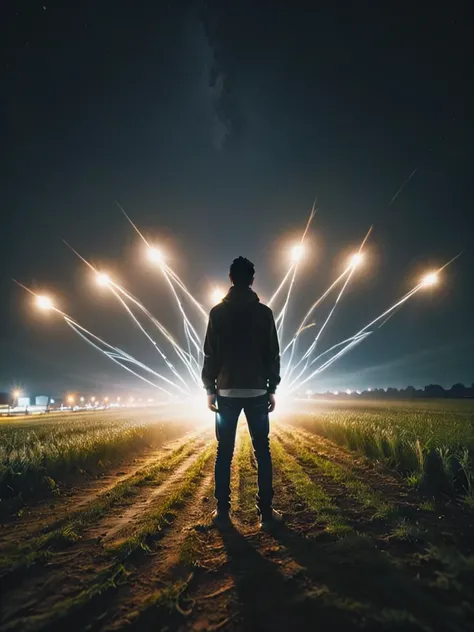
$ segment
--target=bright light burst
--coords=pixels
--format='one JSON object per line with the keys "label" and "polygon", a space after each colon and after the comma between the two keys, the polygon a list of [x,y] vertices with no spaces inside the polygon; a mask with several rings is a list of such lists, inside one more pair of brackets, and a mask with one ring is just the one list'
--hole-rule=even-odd
{"label": "bright light burst", "polygon": [[162,252],[158,249],[154,247],[149,247],[147,250],[147,254],[150,261],[157,264],[164,264],[164,256]]}
{"label": "bright light burst", "polygon": [[111,283],[111,279],[109,275],[105,273],[102,272],[97,274],[96,279],[98,285],[102,287],[109,286]]}
{"label": "bright light burst", "polygon": [[[164,375],[117,347],[113,346],[84,327],[65,313],[55,308],[52,300],[47,296],[35,295],[37,307],[43,310],[54,309],[72,330],[89,344],[128,372],[171,397],[191,396],[200,385],[200,375],[203,356],[202,348],[207,316],[206,311],[173,270],[166,263],[162,252],[150,244],[122,209],[128,220],[147,247],[147,257],[151,262],[158,264],[181,315],[185,343],[181,345],[177,340],[138,299],[111,279],[109,275],[96,269],[76,251],[69,246],[75,253],[94,273],[99,286],[108,287],[141,332],[154,347],[170,374]],[[342,301],[345,290],[357,275],[356,271],[366,258],[363,249],[372,229],[367,232],[358,250],[350,257],[346,268],[313,303],[294,333],[285,340],[283,325],[291,304],[290,299],[296,280],[298,264],[305,253],[305,239],[315,213],[314,206],[300,242],[292,247],[289,267],[277,289],[268,302],[271,306],[279,298],[280,306],[276,313],[275,320],[282,350],[282,393],[284,401],[289,402],[288,396],[298,390],[363,341],[388,321],[402,305],[423,288],[437,285],[440,273],[452,260],[439,269],[428,273],[406,294],[351,336],[324,349],[320,348],[322,338],[336,309]],[[322,303],[332,301],[327,317],[308,323],[313,313]],[[214,286],[209,293],[209,300],[213,305],[221,302],[226,293],[225,288]],[[162,347],[158,345],[154,336],[158,333],[177,358],[179,365],[172,364]],[[298,344],[306,331],[315,331],[314,339],[297,351]],[[67,400],[69,404],[75,403],[72,394]],[[307,389],[305,393],[309,396],[314,391]],[[95,397],[91,397],[91,403],[95,403]],[[150,326],[154,332],[153,336],[149,331]],[[177,369],[184,369],[184,374]]]}
{"label": "bright light burst", "polygon": [[422,278],[422,279],[421,283],[423,287],[428,287],[433,286],[438,284],[439,280],[439,276],[436,272],[432,272],[427,274]]}
{"label": "bright light burst", "polygon": [[359,252],[353,255],[350,259],[350,266],[356,268],[354,267],[358,267],[363,261],[364,257],[363,253]]}
{"label": "bright light burst", "polygon": [[54,305],[52,300],[50,297],[43,295],[39,295],[37,296],[36,297],[36,306],[40,309],[46,311],[52,309],[53,309]]}
{"label": "bright light burst", "polygon": [[221,288],[217,287],[215,287],[211,290],[210,295],[210,300],[213,305],[220,303],[225,296],[226,295],[226,291]]}
{"label": "bright light burst", "polygon": [[299,244],[294,246],[293,246],[291,250],[291,260],[294,264],[295,263],[299,262],[303,256],[305,251],[303,244]]}

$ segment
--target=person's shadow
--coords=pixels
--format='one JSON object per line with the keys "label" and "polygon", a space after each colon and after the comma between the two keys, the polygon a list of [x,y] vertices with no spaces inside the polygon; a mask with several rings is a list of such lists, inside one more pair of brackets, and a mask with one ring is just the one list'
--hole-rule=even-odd
{"label": "person's shadow", "polygon": [[431,594],[396,561],[375,547],[373,542],[357,533],[338,539],[308,538],[286,525],[281,525],[273,534],[277,541],[286,549],[293,560],[303,567],[314,588],[312,594],[320,597],[325,607],[319,621],[328,627],[331,622],[326,619],[332,607],[338,610],[339,616],[343,617],[341,609],[350,615],[351,623],[342,629],[359,628],[363,622],[364,630],[399,630],[405,632],[423,629],[439,630],[443,632],[463,630],[465,622],[462,617],[456,616],[453,610],[439,602],[435,595]]}
{"label": "person's shadow", "polygon": [[227,553],[229,568],[234,580],[239,600],[240,611],[243,618],[241,629],[252,631],[268,631],[272,632],[306,630],[351,630],[350,616],[346,613],[326,606],[322,600],[314,599],[314,595],[309,595],[306,589],[304,578],[285,576],[281,571],[278,564],[260,554],[252,544],[252,536],[247,537],[241,534],[233,525],[220,533]]}

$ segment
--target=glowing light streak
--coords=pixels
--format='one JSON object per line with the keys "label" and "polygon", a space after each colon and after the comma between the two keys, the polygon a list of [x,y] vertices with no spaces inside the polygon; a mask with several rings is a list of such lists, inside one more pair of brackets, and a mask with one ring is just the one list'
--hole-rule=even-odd
{"label": "glowing light streak", "polygon": [[[193,369],[187,353],[181,348],[168,331],[139,300],[117,283],[113,281],[109,278],[108,288],[112,291],[118,291],[143,312],[172,346],[178,356],[185,365],[194,381],[199,382],[199,376]],[[98,273],[95,267],[67,242],[63,241],[77,257],[91,269],[97,277]],[[132,315],[130,310],[127,309],[129,315]],[[118,296],[116,292],[113,293]]]}
{"label": "glowing light streak", "polygon": [[177,378],[183,383],[187,390],[189,390],[189,387],[184,379],[176,369],[173,364],[169,361],[164,353],[153,338],[149,334],[138,320],[135,315],[123,299],[115,289],[111,288],[112,292],[120,302],[124,308],[141,331],[147,338],[152,344],[156,350],[162,358],[168,367]]}
{"label": "glowing light streak", "polygon": [[[346,269],[322,296],[320,300],[316,301],[315,305],[319,304],[324,296],[328,294],[331,289],[347,274],[348,274],[343,286],[338,295],[332,308],[317,334],[313,342],[296,365],[292,367],[292,359],[294,352],[295,344],[293,346],[292,351],[285,375],[290,379],[293,373],[302,362],[306,361],[305,365],[298,375],[293,381],[292,384],[300,378],[304,373],[309,363],[309,359],[311,355],[316,348],[318,342],[323,332],[329,323],[356,269],[361,262],[363,256],[362,251],[373,229],[372,225],[368,230],[357,252],[352,257],[349,265]],[[314,306],[310,309],[309,313],[313,312]],[[298,336],[298,332],[295,338],[295,343]],[[303,319],[303,325],[306,319]]]}
{"label": "glowing light streak", "polygon": [[328,368],[336,361],[354,347],[364,340],[372,332],[368,332],[366,336],[354,337],[350,343],[348,344],[336,354],[316,369],[308,376],[296,385],[297,386],[290,387],[290,393],[300,388],[311,379]]}
{"label": "glowing light streak", "polygon": [[305,238],[316,212],[315,205],[316,201],[314,201],[305,229],[301,238],[299,246],[293,247],[293,253],[297,247],[298,248],[297,252],[299,253],[297,260],[290,266],[293,269],[285,301],[281,310],[275,321],[277,328],[277,332],[281,340],[283,337],[283,330],[284,322],[291,296],[292,291],[295,283],[298,266],[300,260]]}
{"label": "glowing light streak", "polygon": [[[186,393],[182,388],[164,376],[154,371],[128,354],[116,347],[114,347],[79,324],[64,313],[63,317],[68,326],[72,329],[84,340],[93,347],[102,353],[111,360],[126,370],[142,380],[171,396],[174,396],[170,391],[145,378],[128,367],[122,364],[122,361],[130,361],[144,369],[148,372],[163,380],[176,388],[181,392]],[[93,341],[95,340],[111,350],[112,352],[106,351]],[[89,336],[94,340],[89,340]]]}

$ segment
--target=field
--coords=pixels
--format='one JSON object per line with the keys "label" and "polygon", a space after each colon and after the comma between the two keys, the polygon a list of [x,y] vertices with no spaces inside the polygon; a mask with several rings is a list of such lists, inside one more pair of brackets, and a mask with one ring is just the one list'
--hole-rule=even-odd
{"label": "field", "polygon": [[214,443],[212,414],[202,419],[169,407],[67,414],[19,420],[0,419],[1,603],[0,630],[138,631],[177,630],[383,630],[465,631],[474,629],[474,518],[473,497],[474,405],[470,402],[417,402],[304,401],[274,416],[272,427],[275,504],[288,517],[284,526],[269,534],[258,529],[255,507],[256,468],[245,422],[241,420],[232,475],[233,527],[221,532],[211,526]]}

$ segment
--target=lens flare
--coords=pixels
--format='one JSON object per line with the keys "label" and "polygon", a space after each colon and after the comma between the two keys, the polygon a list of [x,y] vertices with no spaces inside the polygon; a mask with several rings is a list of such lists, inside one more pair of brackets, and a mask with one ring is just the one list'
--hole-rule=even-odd
{"label": "lens flare", "polygon": [[296,263],[300,261],[304,254],[304,246],[301,244],[299,244],[292,247],[291,252],[291,259],[293,263]]}
{"label": "lens flare", "polygon": [[105,273],[98,273],[96,277],[96,280],[99,286],[103,287],[107,286],[111,284],[111,279],[109,275]]}
{"label": "lens flare", "polygon": [[154,247],[149,247],[147,251],[147,253],[149,260],[153,263],[160,264],[164,264],[164,256],[162,252],[158,249]]}
{"label": "lens flare", "polygon": [[364,257],[363,253],[359,252],[353,255],[350,259],[350,264],[353,268],[357,267],[363,262],[364,258]]}
{"label": "lens flare", "polygon": [[439,281],[439,277],[437,273],[436,272],[432,272],[427,274],[422,278],[422,279],[421,283],[423,287],[428,287],[436,285]]}
{"label": "lens flare", "polygon": [[219,287],[216,287],[211,290],[210,295],[210,300],[212,304],[216,304],[220,303],[225,296],[226,295],[226,291]]}
{"label": "lens flare", "polygon": [[49,310],[53,308],[54,307],[52,299],[47,296],[41,295],[36,297],[36,304],[39,309],[44,310]]}

